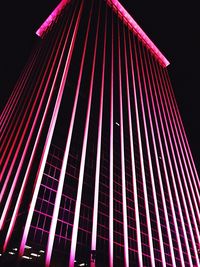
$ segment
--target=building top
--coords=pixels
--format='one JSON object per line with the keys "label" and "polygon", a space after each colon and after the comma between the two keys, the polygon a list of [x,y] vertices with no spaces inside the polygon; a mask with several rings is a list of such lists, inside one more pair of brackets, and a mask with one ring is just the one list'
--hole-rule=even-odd
{"label": "building top", "polygon": [[[114,11],[120,15],[119,17],[125,21],[132,30],[144,44],[154,55],[158,60],[163,67],[167,67],[170,63],[169,62],[156,46],[150,39],[137,23],[127,11],[120,3],[118,0],[106,0],[108,4],[112,7]],[[58,5],[50,15],[44,22],[36,32],[36,34],[42,38],[44,34],[46,31],[55,20],[60,13],[66,5],[66,4],[70,2],[72,0],[61,0],[61,1]]]}

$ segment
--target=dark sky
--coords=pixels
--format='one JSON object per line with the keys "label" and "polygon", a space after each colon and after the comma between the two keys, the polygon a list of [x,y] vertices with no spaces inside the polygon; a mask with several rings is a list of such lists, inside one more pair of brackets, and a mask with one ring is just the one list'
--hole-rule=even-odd
{"label": "dark sky", "polygon": [[[171,78],[172,84],[185,128],[198,171],[200,171],[200,119],[199,121],[200,109],[199,93],[200,85],[200,32],[199,9],[197,0],[184,1],[172,0],[165,1],[129,0],[121,2],[145,32],[171,63],[168,67],[169,74]],[[53,1],[42,0],[26,1],[22,0],[20,1],[5,1],[1,6],[1,19],[3,19],[1,23],[1,58],[0,62],[1,72],[0,86],[1,98],[1,109],[6,101],[28,57],[37,38],[35,32],[41,24],[59,2],[59,0],[51,0]]]}

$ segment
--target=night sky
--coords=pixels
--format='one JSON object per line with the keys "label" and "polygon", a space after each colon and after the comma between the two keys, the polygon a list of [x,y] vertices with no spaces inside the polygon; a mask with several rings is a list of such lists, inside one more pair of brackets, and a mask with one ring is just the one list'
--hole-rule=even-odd
{"label": "night sky", "polygon": [[[200,113],[200,99],[199,95],[200,83],[200,32],[199,9],[195,0],[186,1],[170,0],[166,1],[128,0],[120,1],[133,17],[140,26],[165,56],[170,62],[168,69],[172,84],[188,138],[189,142],[198,172],[200,173],[200,121],[199,117]],[[1,6],[1,19],[3,18],[1,25],[1,58],[0,62],[1,72],[0,85],[1,109],[6,102],[16,82],[18,77],[30,54],[34,44],[38,40],[35,32],[38,28],[60,1],[56,0],[49,1],[45,0],[26,1],[22,0],[20,1],[5,1]]]}

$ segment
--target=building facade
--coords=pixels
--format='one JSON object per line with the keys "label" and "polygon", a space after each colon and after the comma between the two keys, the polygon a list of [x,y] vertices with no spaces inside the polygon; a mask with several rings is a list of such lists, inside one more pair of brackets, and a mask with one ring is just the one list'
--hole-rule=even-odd
{"label": "building facade", "polygon": [[68,266],[149,267],[200,266],[200,183],[167,70],[168,61],[118,1],[114,0],[83,1],[75,0],[63,0],[37,31],[38,41],[1,115],[1,163],[2,161],[0,196],[0,240],[1,244],[0,261],[2,265],[10,263],[14,266]]}

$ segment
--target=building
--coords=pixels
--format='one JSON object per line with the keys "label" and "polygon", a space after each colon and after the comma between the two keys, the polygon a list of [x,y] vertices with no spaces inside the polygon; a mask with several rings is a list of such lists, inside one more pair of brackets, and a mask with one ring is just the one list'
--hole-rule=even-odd
{"label": "building", "polygon": [[1,160],[2,164],[0,197],[1,203],[0,227],[1,231],[1,264],[9,264],[21,266],[102,266],[131,266],[156,266],[199,266],[200,232],[199,226],[200,218],[200,182],[188,143],[167,70],[168,61],[123,7],[117,0],[95,1],[62,0],[58,6],[39,29],[37,33],[40,37],[1,115]]}

